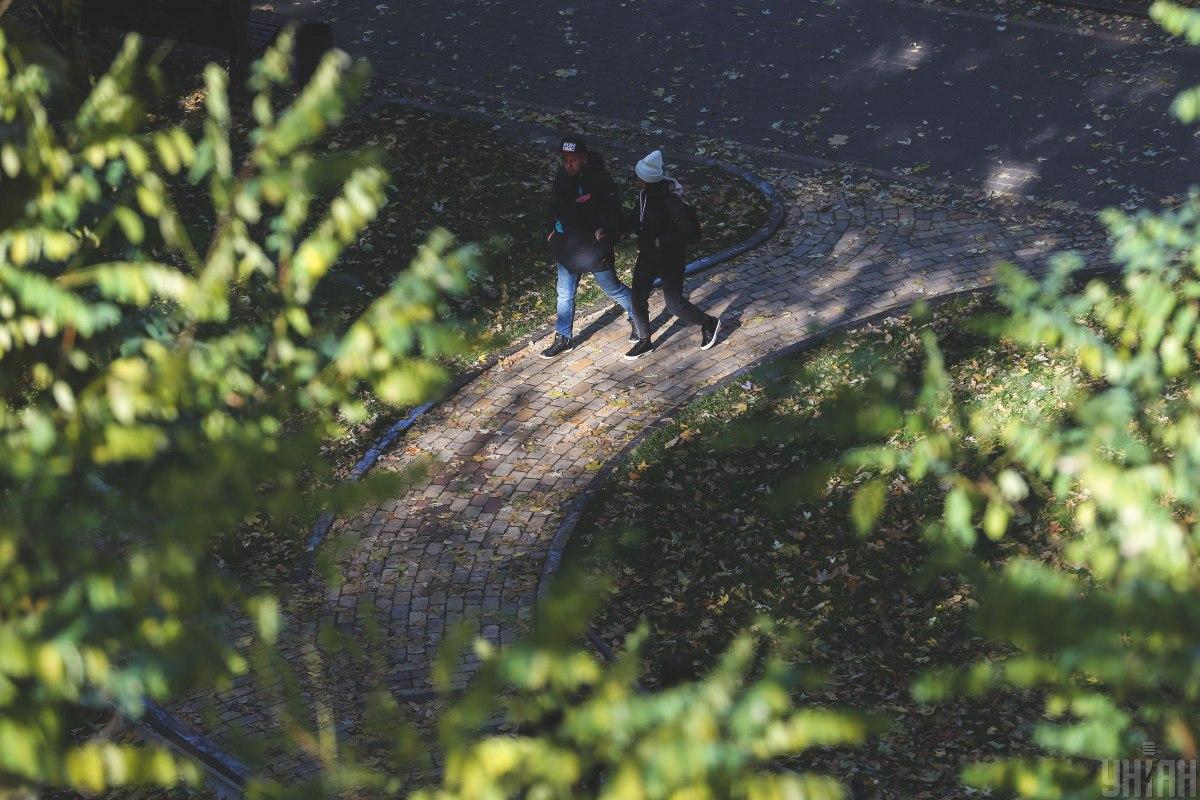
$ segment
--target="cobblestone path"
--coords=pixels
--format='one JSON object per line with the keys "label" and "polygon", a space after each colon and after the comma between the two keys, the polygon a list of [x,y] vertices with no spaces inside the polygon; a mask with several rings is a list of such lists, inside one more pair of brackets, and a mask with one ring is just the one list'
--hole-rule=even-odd
{"label": "cobblestone path", "polygon": [[[658,349],[634,363],[623,359],[628,328],[610,309],[576,322],[581,345],[556,361],[540,359],[541,341],[511,356],[424,416],[375,468],[395,470],[430,459],[428,475],[405,494],[337,523],[326,546],[355,542],[342,559],[345,583],[294,622],[295,638],[283,651],[294,668],[303,674],[321,620],[336,622],[336,628],[371,642],[381,679],[397,691],[428,689],[431,658],[448,627],[461,619],[476,620],[479,635],[499,645],[513,640],[532,620],[538,583],[563,510],[599,469],[644,427],[709,384],[809,336],[823,326],[849,322],[904,304],[991,283],[997,262],[1006,258],[1032,274],[1042,272],[1053,252],[1076,248],[1095,266],[1105,263],[1105,235],[1091,225],[1044,220],[1017,222],[1012,218],[846,199],[819,209],[796,202],[777,236],[747,256],[689,281],[693,302],[722,316],[723,332],[716,348],[700,352],[697,331],[663,320],[661,301],[650,308],[663,324],[656,336]],[[199,702],[180,710],[236,754],[234,730],[254,738],[278,727],[283,702],[242,683],[216,697],[216,717],[201,717]],[[340,702],[353,706],[362,675],[332,664],[323,679]],[[275,759],[271,770],[296,776],[317,768],[313,762],[298,756]],[[469,655],[458,661],[458,680],[465,680],[475,667]],[[784,193],[797,177],[774,176]]]}
{"label": "cobblestone path", "polygon": [[564,505],[590,480],[593,472],[647,424],[706,386],[824,326],[860,318],[897,305],[991,282],[994,262],[1007,258],[1032,273],[1043,269],[1048,253],[1066,249],[1103,252],[1103,235],[1006,228],[984,218],[869,203],[843,204],[825,211],[796,209],[781,242],[691,283],[691,300],[723,317],[722,341],[710,351],[699,350],[697,329],[671,325],[659,330],[657,350],[633,363],[623,358],[629,328],[618,318],[596,331],[583,344],[554,362],[539,358],[540,342],[514,356],[428,414],[376,469],[397,469],[430,455],[438,462],[426,481],[407,495],[366,511],[346,524],[364,532],[347,564],[347,580],[333,599],[340,624],[364,623],[369,617],[385,627],[393,648],[390,680],[401,686],[422,686],[429,658],[448,625],[465,616],[479,618],[481,636],[500,643],[511,640],[531,618],[539,576]]}

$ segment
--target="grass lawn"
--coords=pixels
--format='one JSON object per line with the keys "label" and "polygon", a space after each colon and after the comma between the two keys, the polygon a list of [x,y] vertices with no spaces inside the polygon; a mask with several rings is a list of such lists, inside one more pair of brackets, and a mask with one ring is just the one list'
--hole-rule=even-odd
{"label": "grass lawn", "polygon": [[[555,274],[546,245],[549,186],[558,162],[551,149],[498,125],[398,106],[364,117],[352,118],[329,134],[320,146],[333,151],[375,147],[391,177],[388,203],[357,244],[348,250],[319,286],[314,298],[318,318],[344,324],[358,316],[406,268],[431,230],[439,226],[452,232],[461,244],[477,244],[481,254],[470,292],[445,308],[472,337],[473,347],[446,364],[451,373],[465,373],[508,345],[553,323]],[[695,259],[746,239],[765,222],[771,208],[753,186],[719,168],[675,165],[667,149],[668,171],[682,181],[701,216],[702,240],[690,249]],[[299,517],[250,520],[222,542],[217,554],[249,582],[270,584],[287,579],[300,556],[313,519]],[[162,93],[145,88],[150,128],[180,124],[196,130],[206,118],[202,71],[212,56],[184,46],[172,50],[161,64],[165,82]],[[403,412],[366,399],[370,418],[324,446],[324,460],[343,477],[371,444]],[[214,217],[206,191],[178,180],[172,190],[185,220],[205,242]],[[106,71],[124,36],[102,28],[88,45],[87,60],[93,75]],[[600,148],[628,206],[635,201],[632,166],[645,152],[611,154]],[[628,283],[636,254],[632,238],[618,245],[617,270]],[[605,298],[591,279],[583,280],[577,300],[580,311]],[[247,119],[235,120],[239,140],[245,141]],[[601,135],[620,140],[623,132],[607,127]]]}
{"label": "grass lawn", "polygon": [[[786,363],[776,364],[689,406],[635,450],[593,502],[570,543],[566,560],[613,581],[596,629],[614,648],[642,620],[649,626],[649,683],[658,671],[700,671],[722,652],[733,634],[763,614],[804,632],[812,662],[828,675],[828,684],[802,701],[872,711],[892,718],[892,730],[858,748],[809,754],[799,766],[832,774],[866,792],[861,797],[960,798],[959,769],[969,761],[1030,750],[1028,734],[1041,709],[1037,698],[1006,694],[921,708],[907,693],[912,680],[930,667],[965,663],[989,652],[970,627],[971,592],[959,575],[937,572],[919,532],[925,520],[941,515],[942,488],[897,479],[889,483],[887,509],[876,530],[863,538],[854,531],[848,508],[855,489],[868,476],[843,467],[821,472],[851,441],[839,435],[840,392],[864,383],[876,357],[907,371],[919,369],[922,353],[917,324],[895,319],[834,339]],[[998,419],[1021,414],[1050,414],[1066,406],[1059,380],[1076,367],[1010,346],[998,346],[959,323],[982,309],[982,300],[970,300],[943,307],[926,322],[940,333],[956,393],[971,400],[973,409]],[[997,562],[1018,553],[1057,559],[1056,537],[1062,526],[1030,507],[1005,540],[989,546],[988,559]],[[789,476],[820,475],[806,501],[786,496]]]}
{"label": "grass lawn", "polygon": [[[513,138],[498,126],[409,108],[397,107],[349,122],[329,138],[330,149],[379,148],[393,181],[388,205],[323,282],[314,299],[323,314],[352,320],[404,270],[431,229],[444,226],[463,243],[478,243],[482,262],[469,294],[454,301],[448,309],[477,344],[448,365],[452,372],[466,371],[517,340],[554,322],[555,273],[544,243],[547,226],[549,184],[558,163],[551,153],[523,138]],[[693,257],[709,254],[747,238],[764,223],[770,207],[752,185],[717,168],[682,166],[671,171],[684,183],[701,216],[703,238],[693,249]],[[219,554],[236,571],[266,584],[286,579],[301,553],[311,520],[298,518],[287,520],[256,520],[229,537]],[[325,446],[325,459],[343,475],[399,413],[367,399],[372,418]],[[632,153],[608,160],[627,204],[633,203]],[[617,270],[628,283],[636,255],[632,238],[618,245]],[[592,279],[582,281],[577,305],[580,310],[605,298]]]}

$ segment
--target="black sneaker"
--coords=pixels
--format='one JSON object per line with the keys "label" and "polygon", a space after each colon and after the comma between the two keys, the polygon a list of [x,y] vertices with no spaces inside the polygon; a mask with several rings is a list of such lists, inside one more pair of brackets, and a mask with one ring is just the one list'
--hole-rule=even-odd
{"label": "black sneaker", "polygon": [[630,326],[631,327],[629,337],[629,342],[635,342],[640,341],[636,326],[632,320],[629,320]]}
{"label": "black sneaker", "polygon": [[647,338],[638,340],[636,344],[625,355],[626,360],[635,360],[646,353],[650,352],[654,348],[651,340],[648,336]]}
{"label": "black sneaker", "polygon": [[711,316],[701,325],[701,349],[706,350],[710,348],[716,343],[718,333],[720,329],[720,318]]}
{"label": "black sneaker", "polygon": [[572,338],[556,333],[553,341],[551,345],[540,353],[541,357],[547,359],[551,359],[573,348],[574,344]]}

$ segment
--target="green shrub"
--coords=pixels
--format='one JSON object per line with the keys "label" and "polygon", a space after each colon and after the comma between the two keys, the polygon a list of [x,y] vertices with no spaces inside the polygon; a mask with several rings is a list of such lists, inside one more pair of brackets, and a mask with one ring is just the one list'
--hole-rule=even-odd
{"label": "green shrub", "polygon": [[[309,85],[282,107],[274,96],[285,88],[290,34],[255,67],[250,140],[235,137],[222,70],[208,67],[204,130],[142,130],[141,105],[132,90],[142,69],[135,36],[69,119],[53,110],[52,73],[0,36],[0,448],[0,794],[15,787],[53,785],[95,790],[119,783],[173,783],[195,771],[160,750],[77,736],[99,713],[140,714],[143,698],[167,699],[192,689],[215,686],[246,667],[217,627],[226,602],[240,602],[208,555],[216,539],[252,515],[281,515],[327,503],[340,510],[396,486],[386,475],[359,486],[306,495],[296,487],[296,473],[320,464],[319,444],[357,416],[363,390],[397,406],[421,401],[445,377],[437,359],[455,349],[455,338],[437,320],[442,297],[462,289],[469,253],[451,250],[450,235],[438,231],[393,286],[345,330],[315,326],[305,309],[313,290],[339,255],[378,213],[387,176],[367,155],[316,157],[310,147],[359,94],[365,75],[344,53],[329,54]],[[201,186],[209,199],[211,225],[176,211],[176,189]],[[269,601],[247,605],[267,628],[275,624]]]}
{"label": "green shrub", "polygon": [[[914,688],[919,699],[934,701],[952,692],[979,693],[998,687],[1036,688],[1046,697],[1045,718],[1034,733],[1044,758],[982,764],[966,771],[967,783],[1001,788],[1031,798],[1095,797],[1109,787],[1100,760],[1139,757],[1143,743],[1153,742],[1163,758],[1196,758],[1200,703],[1195,642],[1200,630],[1200,527],[1200,412],[1197,355],[1200,351],[1200,196],[1194,191],[1180,207],[1163,213],[1104,211],[1121,277],[1115,284],[1096,279],[1074,291],[1070,275],[1085,265],[1074,255],[1060,255],[1047,278],[1036,282],[1011,268],[1003,273],[1001,302],[1008,308],[994,335],[1049,349],[1054,359],[1070,358],[1084,368],[1058,390],[1072,399],[1060,413],[1010,417],[998,426],[993,416],[976,414],[947,390],[947,375],[935,336],[925,335],[928,358],[918,400],[892,443],[850,454],[850,463],[940,485],[944,504],[940,520],[924,531],[946,562],[975,582],[980,606],[975,622],[991,640],[1009,645],[1012,656],[927,676]],[[981,539],[1002,539],[1024,503],[1036,501],[1070,522],[1060,568],[1026,556],[991,569],[981,555]],[[1169,31],[1200,44],[1200,12],[1159,2],[1152,13]],[[879,483],[870,483],[859,494],[858,521],[868,527],[882,510]],[[1186,123],[1199,118],[1190,91],[1175,103],[1176,114]]]}

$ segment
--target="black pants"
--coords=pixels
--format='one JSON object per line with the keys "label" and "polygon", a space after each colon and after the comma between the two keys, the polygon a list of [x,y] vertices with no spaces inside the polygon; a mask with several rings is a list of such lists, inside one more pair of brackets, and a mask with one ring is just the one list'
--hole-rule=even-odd
{"label": "black pants", "polygon": [[632,290],[633,319],[639,338],[648,338],[651,334],[648,309],[648,300],[655,278],[661,277],[666,310],[670,314],[689,324],[701,325],[709,318],[683,295],[684,261],[664,261],[639,258],[633,271]]}

